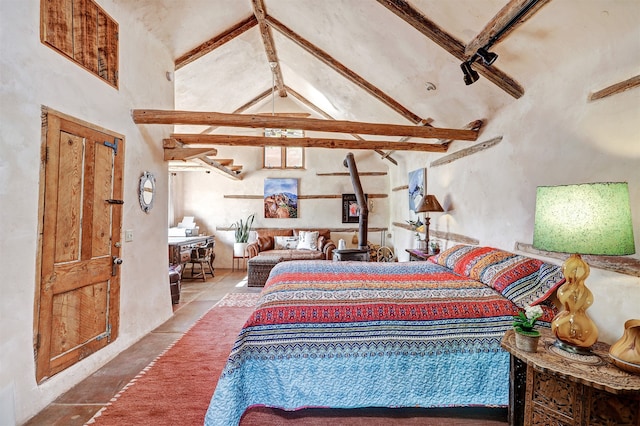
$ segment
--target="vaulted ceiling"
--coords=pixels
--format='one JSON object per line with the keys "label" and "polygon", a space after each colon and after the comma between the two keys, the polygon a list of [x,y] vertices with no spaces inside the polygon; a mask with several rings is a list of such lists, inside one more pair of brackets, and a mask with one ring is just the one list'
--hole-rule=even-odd
{"label": "vaulted ceiling", "polygon": [[[526,102],[527,89],[553,77],[553,72],[570,55],[589,54],[590,38],[600,37],[604,33],[615,34],[637,25],[637,14],[628,16],[628,8],[616,7],[616,3],[628,3],[636,0],[410,0],[115,0],[137,16],[155,37],[169,49],[176,62],[175,76],[176,110],[230,113],[249,113],[286,110],[293,103],[316,118],[454,129],[478,128],[476,120],[490,121],[495,115],[515,102]],[[465,85],[460,65],[485,45],[499,57],[490,67],[477,59],[472,66],[481,76],[473,85]],[[251,135],[246,129],[227,129],[221,133],[215,121],[203,121],[201,125],[177,126],[176,133]],[[362,134],[356,128],[348,132],[361,139],[407,141],[409,136],[374,136]],[[531,7],[518,20],[510,22],[519,11]],[[418,142],[444,142],[413,138]],[[603,72],[612,65],[602,62]],[[501,35],[505,26],[513,30]]]}

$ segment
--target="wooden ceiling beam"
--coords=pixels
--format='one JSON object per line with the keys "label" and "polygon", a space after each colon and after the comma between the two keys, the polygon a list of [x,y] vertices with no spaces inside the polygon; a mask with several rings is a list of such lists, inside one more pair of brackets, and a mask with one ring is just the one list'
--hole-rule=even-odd
{"label": "wooden ceiling beam", "polygon": [[252,0],[252,5],[255,16],[257,20],[266,54],[268,60],[274,77],[274,84],[280,97],[285,97],[288,96],[284,87],[284,82],[276,49],[272,34],[271,29],[265,20],[266,16],[266,7],[263,0]]}
{"label": "wooden ceiling beam", "polygon": [[415,114],[378,88],[373,85],[353,71],[335,59],[327,53],[303,38],[285,25],[268,14],[265,19],[268,24],[318,59],[352,82],[395,111],[408,120],[414,123],[418,123],[422,120],[419,116]]}
{"label": "wooden ceiling beam", "polygon": [[[469,57],[475,54],[479,48],[486,46],[490,41],[492,45],[498,43],[509,35],[515,29],[524,23],[530,18],[551,0],[510,0],[487,24],[479,34],[465,46],[465,54]],[[509,23],[525,8],[529,6],[531,4],[530,8],[515,22],[510,25],[506,28]]]}
{"label": "wooden ceiling beam", "polygon": [[[381,4],[417,30],[443,48],[455,57],[462,62],[470,58],[465,53],[465,45],[459,40],[445,31],[432,21],[428,19],[404,0],[376,0]],[[487,66],[481,63],[475,62],[473,65],[477,72],[513,97],[517,99],[523,96],[524,90],[521,85],[508,75],[493,66]],[[459,81],[462,81],[462,73]]]}
{"label": "wooden ceiling beam", "polygon": [[177,160],[188,160],[204,155],[209,155],[213,156],[217,155],[217,150],[210,148],[192,148],[177,147],[173,148],[164,148],[164,161]]}
{"label": "wooden ceiling beam", "polygon": [[[334,118],[323,110],[312,103],[307,99],[294,90],[287,86],[287,91],[307,106],[321,115],[328,119],[333,120]],[[386,153],[383,151],[375,149],[375,152],[381,155],[381,158],[387,160],[393,164],[398,165],[397,161],[392,157],[390,153]],[[357,139],[363,140],[359,135],[351,134]]]}
{"label": "wooden ceiling beam", "polygon": [[258,24],[256,17],[252,15],[222,33],[203,43],[181,56],[174,61],[175,67],[175,71],[207,54],[229,41],[240,35]]}
{"label": "wooden ceiling beam", "polygon": [[184,144],[200,144],[234,146],[249,146],[253,147],[276,146],[282,146],[316,148],[343,149],[370,149],[405,151],[436,152],[446,152],[448,147],[437,144],[384,141],[368,141],[320,138],[276,138],[257,136],[215,135],[189,134],[171,134],[172,138]]}
{"label": "wooden ceiling beam", "polygon": [[588,101],[592,101],[604,98],[630,89],[636,87],[640,86],[640,75],[637,75],[626,80],[612,85],[598,91],[591,93],[588,98]]}
{"label": "wooden ceiling beam", "polygon": [[442,138],[475,141],[479,132],[472,130],[439,128],[419,126],[358,122],[309,118],[266,116],[247,114],[231,114],[215,112],[183,111],[136,109],[132,111],[132,119],[136,124],[209,125],[256,128],[268,127],[277,128],[289,128],[329,132],[365,134],[391,136],[409,136],[423,138]]}
{"label": "wooden ceiling beam", "polygon": [[239,171],[234,171],[227,167],[219,164],[214,160],[210,159],[205,156],[202,156],[191,161],[197,162],[212,170],[222,173],[226,177],[236,180],[242,180],[242,176],[240,175]]}
{"label": "wooden ceiling beam", "polygon": [[[240,113],[242,112],[263,100],[272,94],[272,90],[268,89],[240,107],[233,111],[233,113]],[[205,134],[213,132],[218,126],[210,126],[201,132],[201,133]]]}

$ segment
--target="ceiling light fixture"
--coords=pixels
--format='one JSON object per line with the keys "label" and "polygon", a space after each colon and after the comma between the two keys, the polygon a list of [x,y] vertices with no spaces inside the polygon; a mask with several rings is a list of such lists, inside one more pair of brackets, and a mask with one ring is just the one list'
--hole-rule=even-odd
{"label": "ceiling light fixture", "polygon": [[479,49],[478,48],[477,53],[478,57],[482,60],[485,65],[489,66],[493,64],[494,63],[498,56],[496,53],[490,52],[484,47],[483,47]]}
{"label": "ceiling light fixture", "polygon": [[479,59],[483,62],[484,65],[489,66],[494,63],[498,56],[497,54],[489,51],[493,44],[513,25],[524,17],[524,15],[540,0],[531,0],[503,27],[494,35],[489,40],[486,45],[478,49],[474,55],[469,59],[461,64],[461,68],[464,74],[464,81],[466,85],[470,85],[479,79],[479,74],[470,67],[472,63]]}
{"label": "ceiling light fixture", "polygon": [[470,85],[479,79],[479,75],[471,66],[472,61],[464,61],[460,66],[463,72],[464,76],[464,81],[466,85]]}

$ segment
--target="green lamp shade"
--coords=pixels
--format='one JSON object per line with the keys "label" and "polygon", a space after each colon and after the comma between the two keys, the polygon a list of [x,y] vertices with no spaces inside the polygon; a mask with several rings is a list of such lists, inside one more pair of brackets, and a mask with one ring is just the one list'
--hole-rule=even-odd
{"label": "green lamp shade", "polygon": [[633,230],[627,182],[596,183],[556,186],[542,186],[537,189],[533,246],[538,249],[556,252],[602,255],[626,255],[635,253]]}

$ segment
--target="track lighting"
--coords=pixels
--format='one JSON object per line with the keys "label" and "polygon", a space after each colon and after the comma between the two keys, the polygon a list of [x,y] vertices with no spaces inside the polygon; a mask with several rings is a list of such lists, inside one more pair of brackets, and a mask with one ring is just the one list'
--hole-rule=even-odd
{"label": "track lighting", "polygon": [[464,74],[464,81],[466,85],[470,85],[479,79],[478,73],[472,69],[471,64],[480,58],[485,66],[491,66],[499,56],[495,53],[488,51],[494,43],[498,41],[515,23],[519,21],[537,4],[539,0],[529,0],[529,2],[512,17],[498,32],[493,35],[483,47],[479,48],[471,58],[461,64],[461,68]]}
{"label": "track lighting", "polygon": [[466,85],[470,85],[479,79],[479,75],[471,66],[472,61],[464,61],[460,66],[463,72],[464,76],[464,81]]}
{"label": "track lighting", "polygon": [[497,58],[499,56],[495,53],[487,51],[487,47],[482,47],[477,50],[477,55],[483,61],[485,65],[490,65],[494,63]]}

